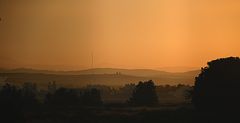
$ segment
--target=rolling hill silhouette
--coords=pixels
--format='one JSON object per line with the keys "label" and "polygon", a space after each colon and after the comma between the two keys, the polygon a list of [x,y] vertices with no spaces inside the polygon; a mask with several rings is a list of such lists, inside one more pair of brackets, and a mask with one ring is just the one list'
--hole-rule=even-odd
{"label": "rolling hill silhouette", "polygon": [[153,80],[158,84],[168,84],[172,85],[177,84],[187,84],[192,85],[194,82],[195,77],[201,72],[199,70],[186,72],[172,73],[168,72],[149,69],[126,69],[104,68],[99,68],[91,69],[76,71],[60,71],[40,70],[22,68],[19,68],[21,69],[11,69],[13,70],[1,69],[0,72],[0,76],[1,78],[5,78],[4,82],[17,83],[30,82],[39,83],[37,84],[42,85],[46,84],[51,81],[55,81],[60,84],[68,86],[82,86],[90,84],[100,84],[116,86],[125,84],[130,83],[136,83],[139,81],[149,80]]}

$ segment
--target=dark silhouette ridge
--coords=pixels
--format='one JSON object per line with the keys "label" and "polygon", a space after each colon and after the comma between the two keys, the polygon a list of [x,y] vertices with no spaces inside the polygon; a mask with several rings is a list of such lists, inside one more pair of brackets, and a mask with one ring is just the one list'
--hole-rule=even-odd
{"label": "dark silhouette ridge", "polygon": [[89,90],[74,89],[70,89],[61,87],[54,92],[53,93],[50,91],[46,94],[45,101],[46,104],[54,106],[100,106],[102,103],[101,94],[100,96],[100,91],[94,88]]}
{"label": "dark silhouette ridge", "polygon": [[[164,122],[191,121],[191,110],[183,110],[179,109],[175,110],[162,110],[162,108],[169,108],[161,105],[157,105],[156,93],[161,100],[165,98],[177,98],[176,96],[179,92],[191,87],[184,85],[177,85],[173,86],[167,85],[155,86],[153,81],[147,81],[145,82],[141,82],[137,85],[131,83],[121,87],[117,88],[101,85],[91,85],[81,88],[68,88],[57,85],[56,82],[50,82],[46,89],[47,90],[41,90],[33,83],[25,83],[20,86],[18,86],[7,84],[0,86],[0,119],[1,122],[12,123],[53,123],[57,122],[64,123],[73,123],[77,122],[96,123],[96,122],[103,123],[134,123]],[[127,103],[126,100],[130,98],[133,92],[136,93],[132,96],[135,102]],[[124,101],[115,100],[124,97]],[[105,100],[101,101],[103,97]],[[110,98],[113,102],[109,101]]]}
{"label": "dark silhouette ridge", "polygon": [[[152,80],[142,82],[141,80],[137,85],[133,83],[118,87],[98,84],[99,85],[89,85],[81,87],[70,88],[58,86],[55,81],[48,83],[45,88],[47,90],[39,90],[35,83],[25,83],[21,86],[17,86],[6,84],[0,87],[0,103],[1,108],[0,112],[2,121],[6,121],[19,123],[27,121],[32,123],[39,122],[57,122],[70,123],[74,122],[101,123],[123,123],[152,123],[159,122],[174,123],[178,122],[189,123],[205,123],[234,122],[238,121],[238,116],[240,109],[240,91],[238,91],[240,87],[240,59],[237,57],[231,57],[214,60],[209,62],[207,67],[203,68],[200,74],[196,78],[194,87],[180,84],[172,86],[173,85],[160,85],[156,86]],[[121,74],[117,73],[114,77],[122,76]]]}
{"label": "dark silhouette ridge", "polygon": [[202,68],[201,72],[197,78],[196,76],[196,80],[193,93],[192,101],[197,110],[203,112],[212,113],[225,116],[233,116],[239,113],[240,109],[240,59],[237,57],[230,57],[226,58],[223,58],[215,60],[208,62],[208,66],[204,68]]}
{"label": "dark silhouette ridge", "polygon": [[152,80],[148,80],[150,81],[142,82],[140,81],[136,86],[133,92],[132,96],[129,100],[129,103],[133,105],[141,106],[143,105],[144,107],[144,105],[148,106],[155,105],[158,103],[158,97],[156,91],[156,87],[153,81]]}

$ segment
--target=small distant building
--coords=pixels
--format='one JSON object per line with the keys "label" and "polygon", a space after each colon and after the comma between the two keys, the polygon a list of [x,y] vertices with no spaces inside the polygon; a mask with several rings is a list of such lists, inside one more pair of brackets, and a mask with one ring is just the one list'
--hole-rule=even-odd
{"label": "small distant building", "polygon": [[122,75],[121,72],[116,72],[116,75]]}

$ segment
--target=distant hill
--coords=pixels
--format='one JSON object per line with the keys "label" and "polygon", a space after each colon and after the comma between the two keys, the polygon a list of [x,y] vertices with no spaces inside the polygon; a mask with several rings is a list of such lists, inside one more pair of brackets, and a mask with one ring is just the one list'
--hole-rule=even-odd
{"label": "distant hill", "polygon": [[170,75],[175,74],[175,75],[180,74],[186,74],[199,73],[199,70],[184,72],[168,72],[156,70],[148,69],[127,69],[109,68],[98,68],[90,69],[75,71],[60,71],[44,70],[40,70],[24,68],[20,68],[16,69],[0,69],[0,73],[36,73],[49,74],[66,75],[80,75],[85,74],[83,75],[90,74],[115,74],[118,72],[121,74],[136,76],[143,76],[147,77],[152,76],[166,75]]}
{"label": "distant hill", "polygon": [[28,69],[22,68],[20,69],[16,69],[10,70],[4,69],[0,69],[0,78],[6,78],[5,81],[6,82],[20,83],[27,82],[34,82],[40,84],[45,84],[51,81],[55,81],[63,85],[74,86],[74,85],[81,86],[89,84],[96,84],[117,85],[121,85],[129,83],[135,83],[139,81],[149,80],[149,79],[153,80],[158,84],[168,84],[172,85],[177,84],[188,84],[192,85],[194,82],[195,77],[201,72],[199,70],[179,73],[173,73],[155,70],[147,69],[124,69],[104,68],[100,68],[84,70],[76,71],[58,71],[40,70]]}

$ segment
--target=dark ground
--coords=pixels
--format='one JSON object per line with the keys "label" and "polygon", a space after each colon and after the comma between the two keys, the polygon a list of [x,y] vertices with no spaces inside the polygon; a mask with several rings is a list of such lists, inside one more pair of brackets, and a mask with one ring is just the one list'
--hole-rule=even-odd
{"label": "dark ground", "polygon": [[169,105],[150,107],[140,107],[116,106],[111,106],[107,105],[109,106],[97,107],[99,108],[93,107],[84,107],[86,108],[78,107],[52,107],[51,109],[47,109],[43,107],[35,112],[34,113],[30,112],[26,113],[25,117],[26,117],[28,123],[153,123],[157,122],[170,123],[192,123],[194,122],[193,117],[194,119],[194,109],[189,105],[177,106],[179,105]]}
{"label": "dark ground", "polygon": [[151,107],[137,107],[117,106],[97,107],[99,108],[89,107],[85,108],[79,107],[52,107],[51,109],[47,109],[43,107],[37,111],[33,113],[29,113],[29,112],[25,114],[26,122],[29,123],[217,123],[221,122],[226,123],[236,123],[239,116],[233,116],[236,118],[232,119],[228,116],[217,116],[213,114],[209,113],[199,113],[190,105],[183,104],[185,105],[166,105]]}

